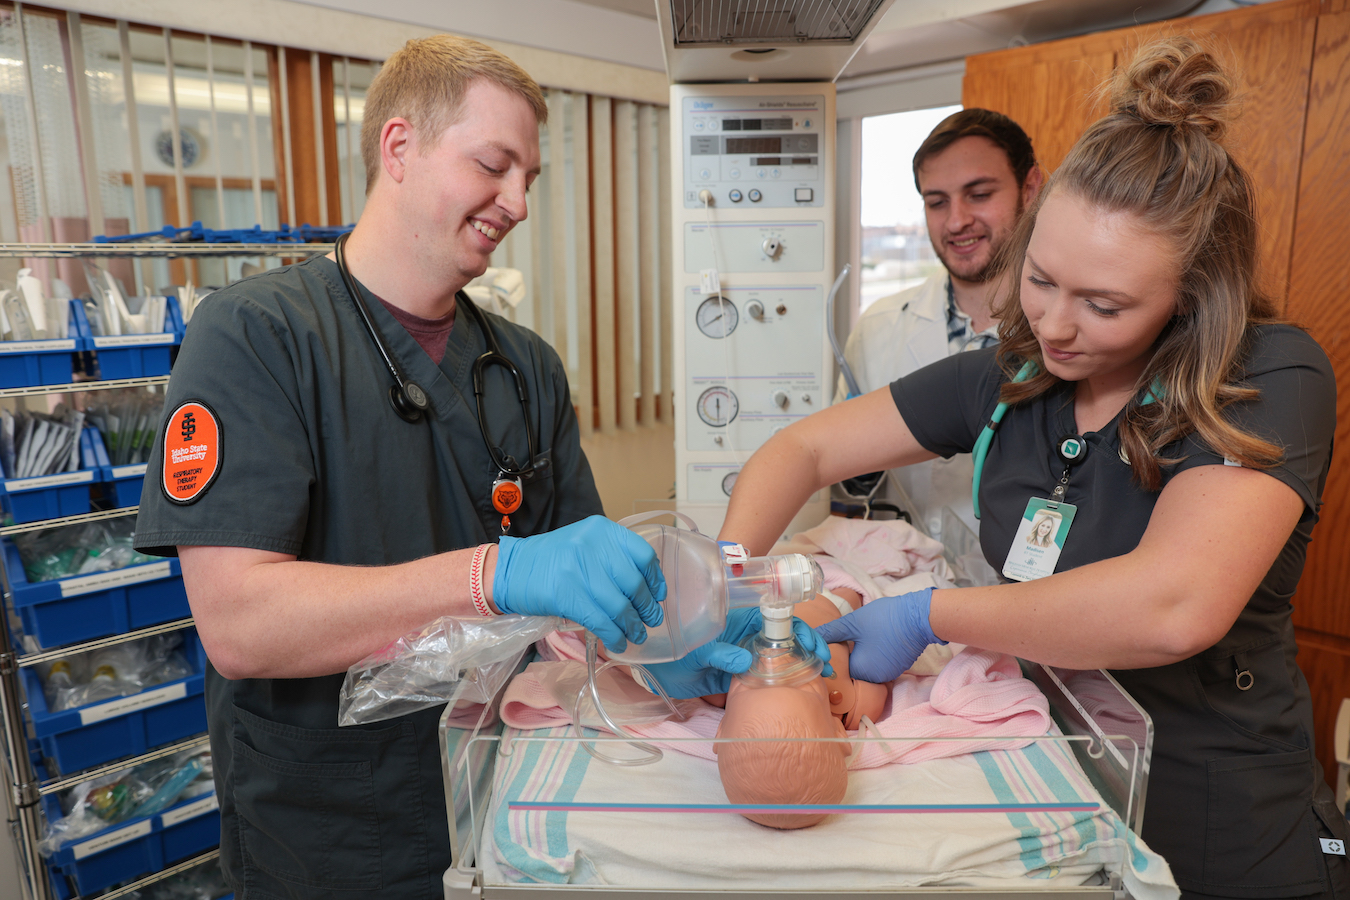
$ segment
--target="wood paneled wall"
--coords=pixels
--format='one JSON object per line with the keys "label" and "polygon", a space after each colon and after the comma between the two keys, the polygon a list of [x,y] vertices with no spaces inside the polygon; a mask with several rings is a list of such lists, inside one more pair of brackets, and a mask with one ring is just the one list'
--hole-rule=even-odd
{"label": "wood paneled wall", "polygon": [[[279,100],[281,86],[280,79],[274,79],[273,87],[276,133],[274,139],[279,156],[285,154],[284,143],[281,137],[279,111],[285,108],[289,119],[291,162],[290,172],[294,182],[294,216],[291,225],[308,224],[318,226],[341,224],[341,180],[337,144],[335,112],[333,105],[333,56],[326,54],[312,54],[302,50],[288,49],[285,54],[286,76],[286,103],[284,108]],[[320,101],[316,123],[316,106],[313,80],[315,59],[318,65]],[[280,221],[287,221],[287,196],[282,187],[278,199],[282,212]],[[284,163],[278,167],[278,182],[284,182],[285,168]],[[323,178],[322,204],[319,179]],[[320,153],[323,163],[321,172]]]}
{"label": "wood paneled wall", "polygon": [[1268,290],[1279,299],[1286,295],[1295,201],[1318,5],[1317,0],[1288,0],[1208,16],[1111,31],[969,58],[963,90],[963,106],[992,108],[1013,117],[1029,132],[1042,165],[1053,172],[1086,126],[1105,112],[1105,100],[1094,93],[1116,65],[1129,60],[1140,44],[1166,34],[1189,33],[1208,37],[1241,71],[1245,110],[1234,131],[1235,153],[1256,181],[1262,234],[1263,275]]}
{"label": "wood paneled wall", "polygon": [[1055,170],[1083,129],[1104,111],[1104,102],[1092,93],[1113,67],[1127,61],[1140,44],[1166,34],[1185,33],[1207,38],[1241,71],[1245,108],[1234,130],[1235,154],[1255,180],[1262,236],[1263,281],[1289,318],[1308,329],[1331,356],[1339,381],[1337,447],[1304,574],[1294,601],[1294,620],[1301,648],[1299,663],[1312,687],[1318,753],[1331,783],[1335,782],[1333,723],[1342,698],[1350,695],[1350,484],[1350,304],[1350,274],[1339,242],[1350,200],[1350,0],[1285,0],[1208,16],[1164,22],[976,56],[967,60],[963,105],[995,109],[1012,117],[1025,127],[1047,172]]}

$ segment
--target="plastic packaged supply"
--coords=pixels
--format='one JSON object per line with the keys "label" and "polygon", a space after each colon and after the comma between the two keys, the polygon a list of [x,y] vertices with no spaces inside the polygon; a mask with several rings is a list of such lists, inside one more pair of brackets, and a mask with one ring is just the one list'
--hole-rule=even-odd
{"label": "plastic packaged supply", "polygon": [[21,478],[36,477],[77,470],[80,466],[80,437],[84,426],[85,414],[62,403],[54,408],[51,414],[37,412],[0,410],[0,464],[5,478]]}
{"label": "plastic packaged supply", "polygon": [[85,410],[88,422],[99,430],[112,465],[117,466],[137,464],[147,460],[163,410],[164,394],[141,389],[130,389],[118,392],[106,392],[88,405]]}
{"label": "plastic packaged supply", "polygon": [[155,685],[188,677],[194,670],[180,650],[182,639],[181,634],[169,633],[150,637],[56,660],[43,675],[45,696],[50,710],[56,712],[135,694]]}
{"label": "plastic packaged supply", "polygon": [[42,530],[15,536],[13,540],[22,560],[27,580],[31,583],[118,569],[131,565],[156,561],[155,557],[142,554],[134,549],[134,518],[124,517],[109,520]]}
{"label": "plastic packaged supply", "polygon": [[231,890],[224,878],[218,860],[214,860],[127,894],[125,900],[216,900],[229,894]]}
{"label": "plastic packaged supply", "polygon": [[204,748],[185,751],[77,785],[61,797],[62,818],[47,823],[46,833],[38,848],[44,856],[49,856],[67,844],[96,833],[123,821],[155,814],[182,800],[211,793],[214,789],[210,752]]}

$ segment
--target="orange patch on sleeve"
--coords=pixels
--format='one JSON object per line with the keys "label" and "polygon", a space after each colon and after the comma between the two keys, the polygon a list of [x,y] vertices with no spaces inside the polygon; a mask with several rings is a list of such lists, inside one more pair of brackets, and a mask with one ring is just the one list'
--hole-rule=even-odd
{"label": "orange patch on sleeve", "polygon": [[172,501],[183,504],[193,502],[211,485],[219,471],[221,455],[221,431],[219,423],[213,412],[201,402],[190,401],[180,405],[167,420],[163,445],[162,476],[161,482],[165,494]]}

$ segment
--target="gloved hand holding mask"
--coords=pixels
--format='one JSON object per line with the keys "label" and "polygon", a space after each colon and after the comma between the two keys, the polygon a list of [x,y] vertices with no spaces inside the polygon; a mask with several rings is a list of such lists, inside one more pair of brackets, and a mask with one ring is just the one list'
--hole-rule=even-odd
{"label": "gloved hand holding mask", "polygon": [[646,541],[628,529],[597,515],[547,533],[523,538],[501,537],[492,585],[492,601],[501,612],[540,616],[559,616],[576,622],[595,634],[611,652],[623,652],[629,640],[639,644],[646,640],[646,625],[658,626],[664,618],[660,602],[666,598],[666,584],[655,551]]}
{"label": "gloved hand holding mask", "polygon": [[[703,645],[679,660],[644,666],[672,698],[687,698],[725,693],[729,690],[732,676],[748,671],[753,660],[750,651],[738,646],[744,639],[760,631],[763,622],[759,607],[732,609],[728,615],[726,627],[718,639]],[[827,677],[833,675],[827,642],[803,620],[793,618],[793,634],[806,650],[820,658],[825,665],[824,673]]]}

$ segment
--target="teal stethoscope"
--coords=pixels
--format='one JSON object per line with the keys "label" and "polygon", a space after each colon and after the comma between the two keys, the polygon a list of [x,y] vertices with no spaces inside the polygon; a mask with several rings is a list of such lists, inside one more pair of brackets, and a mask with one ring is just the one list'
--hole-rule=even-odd
{"label": "teal stethoscope", "polygon": [[[978,520],[981,516],[979,502],[979,491],[982,471],[987,455],[1000,424],[1009,407],[1007,402],[999,402],[990,418],[977,439],[973,452],[972,497],[974,515]],[[1033,361],[1027,360],[1012,379],[1012,383],[1019,383],[1033,376],[1039,371],[1039,366]],[[1145,405],[1154,402],[1161,393],[1161,384],[1156,378],[1141,401]]]}

